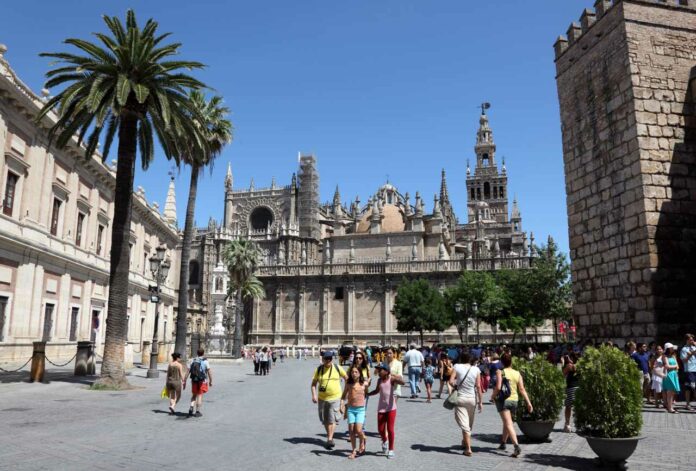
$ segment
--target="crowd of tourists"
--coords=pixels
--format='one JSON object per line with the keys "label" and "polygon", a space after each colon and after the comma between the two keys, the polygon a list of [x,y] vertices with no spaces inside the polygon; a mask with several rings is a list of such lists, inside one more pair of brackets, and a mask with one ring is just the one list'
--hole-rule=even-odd
{"label": "crowd of tourists", "polygon": [[[325,448],[335,448],[334,434],[340,421],[346,418],[352,450],[347,458],[354,459],[364,454],[367,446],[364,431],[369,397],[378,395],[376,413],[382,453],[388,458],[394,458],[397,407],[404,386],[411,399],[421,397],[423,384],[425,404],[447,395],[446,401],[452,401],[455,421],[462,434],[461,444],[464,456],[472,456],[471,439],[476,411],[482,412],[485,398],[494,404],[501,420],[502,426],[498,450],[505,451],[509,443],[513,446],[510,457],[517,457],[522,453],[513,424],[520,404],[532,414],[534,400],[527,395],[522,374],[512,367],[513,355],[530,361],[540,355],[560,369],[565,377],[566,387],[563,432],[572,433],[573,405],[580,378],[576,367],[585,348],[601,344],[582,343],[514,348],[504,345],[496,347],[461,346],[421,348],[411,345],[407,350],[393,347],[356,349],[336,362],[334,352],[329,350],[322,352],[322,362],[314,372],[311,384],[311,400],[317,404],[319,418],[326,431]],[[675,400],[683,389],[686,411],[692,411],[691,401],[696,399],[696,343],[692,334],[687,334],[681,349],[670,342],[663,345],[627,342],[623,347],[607,341],[608,346],[622,348],[637,363],[647,405],[665,408],[667,412],[676,413]]]}

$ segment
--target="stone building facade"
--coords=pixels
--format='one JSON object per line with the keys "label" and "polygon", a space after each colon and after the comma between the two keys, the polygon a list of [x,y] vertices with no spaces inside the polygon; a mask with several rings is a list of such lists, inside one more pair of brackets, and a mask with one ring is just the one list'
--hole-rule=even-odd
{"label": "stone building facade", "polygon": [[[425,278],[442,288],[455,283],[462,270],[493,270],[501,268],[529,268],[533,256],[529,238],[522,230],[522,219],[515,200],[511,216],[508,212],[507,171],[504,164],[500,168],[495,159],[496,148],[488,116],[483,108],[475,148],[476,164],[473,171],[467,166],[466,182],[468,198],[466,223],[459,223],[449,196],[445,171],[441,175],[440,193],[434,196],[428,213],[424,199],[417,191],[414,198],[389,183],[382,185],[363,204],[359,198],[345,203],[337,186],[332,202],[319,203],[319,175],[316,158],[311,155],[299,155],[299,168],[286,187],[274,182],[267,188],[255,188],[253,181],[248,188],[235,189],[231,167],[225,181],[225,207],[222,225],[211,219],[208,228],[198,230],[192,261],[196,268],[192,269],[200,311],[199,326],[214,318],[231,331],[234,316],[226,302],[227,274],[220,260],[220,252],[228,241],[237,238],[250,238],[258,243],[263,253],[263,262],[258,274],[264,285],[267,296],[245,306],[245,331],[247,343],[285,345],[335,344],[343,342],[370,343],[404,343],[407,335],[396,331],[396,320],[392,312],[398,284],[404,279]],[[459,338],[456,328],[442,334],[430,334],[442,340]],[[480,338],[491,338],[490,326],[480,325]]]}
{"label": "stone building facade", "polygon": [[696,2],[692,0],[649,1],[645,0],[597,0],[594,10],[584,10],[579,23],[572,23],[565,37],[560,37],[555,45],[558,91],[561,115],[573,284],[575,296],[574,312],[580,336],[594,338],[676,339],[686,331],[696,329],[696,289],[696,125]]}
{"label": "stone building facade", "polygon": [[[99,354],[103,345],[108,295],[110,236],[115,184],[115,166],[102,163],[100,155],[85,160],[84,151],[73,140],[65,150],[57,150],[47,142],[47,130],[56,118],[50,114],[39,125],[34,121],[49,92],[40,97],[23,84],[4,57],[7,47],[0,45],[0,197],[2,207],[0,214],[0,361],[23,361],[32,355],[32,341],[47,340],[47,358],[55,360],[67,360],[76,353],[76,341],[96,339]],[[129,324],[126,361],[139,360],[143,341],[151,340],[154,324],[154,304],[150,302],[148,286],[153,283],[147,260],[158,246],[166,245],[173,267],[162,291],[160,309],[160,338],[169,343],[174,327],[174,304],[178,273],[176,210],[172,182],[163,215],[156,203],[149,204],[141,187],[133,196],[133,220],[131,228],[130,293],[128,302]]]}

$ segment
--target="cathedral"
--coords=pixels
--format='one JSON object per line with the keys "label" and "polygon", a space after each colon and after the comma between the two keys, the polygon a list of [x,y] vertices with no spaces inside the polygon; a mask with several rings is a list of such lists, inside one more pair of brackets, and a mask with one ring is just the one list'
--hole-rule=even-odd
{"label": "cathedral", "polygon": [[[244,306],[244,334],[246,344],[301,345],[336,344],[344,342],[379,344],[404,343],[407,334],[397,332],[393,308],[398,285],[403,279],[425,278],[441,288],[454,284],[462,271],[529,267],[533,256],[533,236],[523,231],[521,215],[515,199],[509,209],[506,166],[496,162],[496,147],[486,108],[482,107],[475,147],[475,166],[466,170],[467,203],[466,222],[459,222],[449,197],[445,170],[441,175],[440,193],[429,201],[417,191],[412,195],[389,183],[382,185],[365,201],[343,201],[337,185],[332,203],[321,204],[319,200],[319,172],[315,155],[300,155],[298,172],[292,175],[289,185],[281,186],[273,182],[269,188],[255,188],[253,182],[247,189],[235,188],[231,166],[226,170],[224,218],[220,225],[212,218],[207,228],[197,232],[192,250],[189,281],[190,301],[190,332],[204,334],[224,327],[231,333],[234,320],[231,307],[226,300],[227,274],[220,255],[225,243],[236,238],[249,238],[257,242],[264,255],[258,274],[267,295]],[[436,335],[440,341],[458,338],[456,328]],[[480,324],[481,339],[491,334],[491,327]]]}

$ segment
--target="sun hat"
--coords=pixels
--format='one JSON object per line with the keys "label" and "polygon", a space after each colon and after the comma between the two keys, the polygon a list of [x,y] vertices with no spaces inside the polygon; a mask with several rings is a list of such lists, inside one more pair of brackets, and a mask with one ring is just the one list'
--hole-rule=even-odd
{"label": "sun hat", "polygon": [[668,342],[664,344],[664,350],[671,349],[669,348],[674,348],[675,346],[671,343]]}

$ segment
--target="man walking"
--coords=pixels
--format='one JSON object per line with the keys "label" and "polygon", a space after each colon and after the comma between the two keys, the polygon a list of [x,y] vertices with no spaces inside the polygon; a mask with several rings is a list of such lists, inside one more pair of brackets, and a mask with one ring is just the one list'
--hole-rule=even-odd
{"label": "man walking", "polygon": [[685,374],[685,387],[686,409],[690,411],[694,409],[690,405],[691,400],[696,398],[694,396],[696,393],[696,342],[693,334],[686,334],[685,341],[686,345],[681,349],[680,354]]}
{"label": "man walking", "polygon": [[325,428],[327,434],[326,449],[333,449],[335,445],[333,438],[336,425],[339,421],[341,417],[340,408],[340,402],[342,395],[341,379],[346,380],[347,376],[341,365],[333,365],[333,352],[327,351],[322,354],[322,364],[315,371],[311,384],[311,389],[312,401],[318,404],[318,410],[319,418]]}
{"label": "man walking", "polygon": [[195,417],[202,417],[201,411],[203,396],[213,384],[212,372],[210,368],[208,360],[204,356],[204,349],[199,348],[197,352],[197,357],[194,358],[184,379],[184,385],[189,375],[191,379],[192,396],[188,416],[194,416],[194,408],[195,410]]}
{"label": "man walking", "polygon": [[411,390],[411,398],[418,398],[418,384],[421,378],[424,367],[424,358],[421,352],[412,344],[410,347],[408,352],[404,355],[403,360],[404,365],[408,368],[409,385]]}

